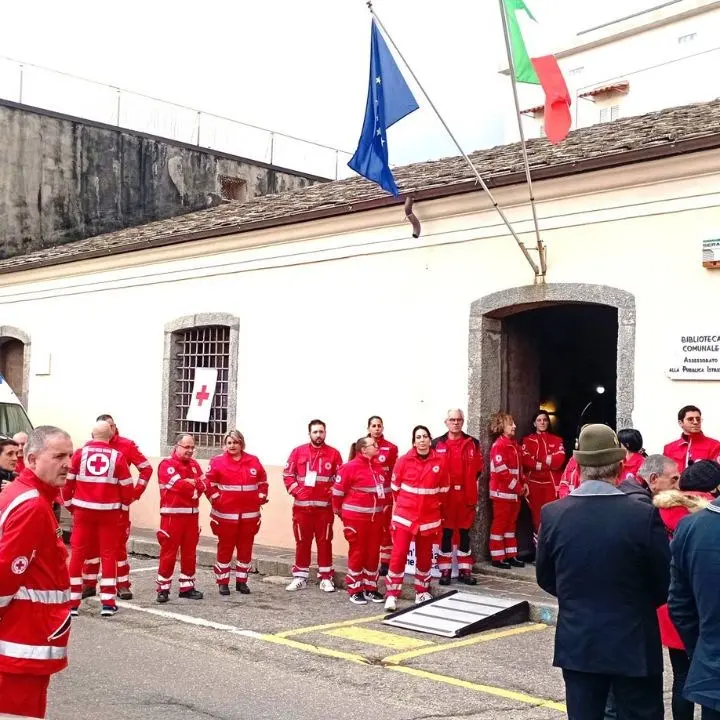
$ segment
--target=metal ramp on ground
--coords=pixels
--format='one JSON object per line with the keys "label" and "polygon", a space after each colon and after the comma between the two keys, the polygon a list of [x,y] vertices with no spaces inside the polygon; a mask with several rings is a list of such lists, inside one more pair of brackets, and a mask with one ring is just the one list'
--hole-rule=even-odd
{"label": "metal ramp on ground", "polygon": [[523,623],[529,621],[529,602],[453,590],[433,599],[390,614],[383,620],[383,624],[414,631],[453,638],[487,630]]}

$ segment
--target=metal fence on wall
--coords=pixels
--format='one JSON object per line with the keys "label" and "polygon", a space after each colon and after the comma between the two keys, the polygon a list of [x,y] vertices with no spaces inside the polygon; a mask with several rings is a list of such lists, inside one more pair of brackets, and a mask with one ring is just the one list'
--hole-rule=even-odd
{"label": "metal fence on wall", "polygon": [[351,153],[174,103],[18,60],[0,56],[0,97],[22,104],[150,134],[330,179],[350,176],[352,172],[346,167]]}

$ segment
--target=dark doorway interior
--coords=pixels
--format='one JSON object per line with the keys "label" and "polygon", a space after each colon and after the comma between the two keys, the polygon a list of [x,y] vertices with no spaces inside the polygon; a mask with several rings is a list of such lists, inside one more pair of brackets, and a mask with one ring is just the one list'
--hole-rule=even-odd
{"label": "dark doorway interior", "polygon": [[[550,413],[553,431],[563,438],[568,458],[572,452],[581,424],[601,422],[615,428],[616,416],[617,331],[618,327],[617,309],[600,305],[567,303],[533,308],[505,317],[503,324],[506,341],[506,393],[508,409],[516,419],[518,441],[532,430],[530,420],[539,406]],[[519,528],[519,544],[526,554],[532,551],[532,545],[529,513],[524,507]]]}
{"label": "dark doorway interior", "polygon": [[0,372],[17,395],[21,398],[25,391],[24,384],[24,355],[25,345],[20,341],[13,338],[0,338]]}

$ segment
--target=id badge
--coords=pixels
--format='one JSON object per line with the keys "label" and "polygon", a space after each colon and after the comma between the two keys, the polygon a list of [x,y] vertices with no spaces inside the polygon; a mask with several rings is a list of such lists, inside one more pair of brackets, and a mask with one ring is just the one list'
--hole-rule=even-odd
{"label": "id badge", "polygon": [[376,484],[377,495],[379,499],[384,499],[385,497],[385,492],[384,487],[382,483],[378,483],[380,484]]}
{"label": "id badge", "polygon": [[312,471],[308,469],[305,476],[304,483],[305,487],[315,487],[317,478],[317,471]]}

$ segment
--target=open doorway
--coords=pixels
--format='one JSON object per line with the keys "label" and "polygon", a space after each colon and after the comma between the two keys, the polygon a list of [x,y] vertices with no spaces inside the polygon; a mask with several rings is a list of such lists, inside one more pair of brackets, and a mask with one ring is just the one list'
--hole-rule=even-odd
{"label": "open doorway", "polygon": [[[500,410],[508,410],[514,415],[518,428],[518,439],[530,432],[531,418],[541,404],[552,414],[553,430],[563,438],[568,456],[572,452],[579,425],[590,422],[604,422],[616,429],[631,427],[634,401],[635,299],[631,293],[605,285],[550,283],[509,288],[483,297],[472,303],[469,338],[469,431],[480,438],[486,458],[491,442],[487,429],[488,417]],[[480,500],[477,519],[473,534],[473,547],[477,557],[488,557],[488,534],[491,515],[488,494],[488,472],[486,468],[480,487]],[[518,536],[520,547],[531,547],[530,531]]]}
{"label": "open doorway", "polygon": [[549,411],[553,432],[563,438],[568,456],[573,448],[580,426],[585,423],[596,422],[616,426],[616,373],[618,315],[617,308],[599,305],[564,303],[521,311],[504,319],[507,342],[508,409],[514,416],[518,425],[518,436],[530,433],[532,416],[538,408]]}

